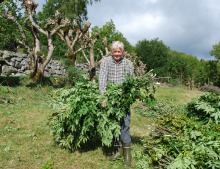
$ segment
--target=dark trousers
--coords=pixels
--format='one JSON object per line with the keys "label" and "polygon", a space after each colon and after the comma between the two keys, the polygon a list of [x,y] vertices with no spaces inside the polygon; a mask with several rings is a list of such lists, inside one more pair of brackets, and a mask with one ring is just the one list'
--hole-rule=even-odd
{"label": "dark trousers", "polygon": [[126,111],[129,113],[127,113],[125,118],[121,120],[120,125],[121,123],[121,139],[123,143],[127,143],[126,144],[131,142],[130,129],[130,115],[131,117],[130,111]]}

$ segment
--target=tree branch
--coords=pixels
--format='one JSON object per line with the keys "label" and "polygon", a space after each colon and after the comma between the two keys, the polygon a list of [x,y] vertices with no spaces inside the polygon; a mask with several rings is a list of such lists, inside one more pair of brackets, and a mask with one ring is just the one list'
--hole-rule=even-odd
{"label": "tree branch", "polygon": [[25,33],[25,32],[21,25],[14,16],[13,17],[11,12],[8,12],[4,14],[4,17],[10,20],[16,24],[22,37],[22,40],[17,40],[20,44],[24,46],[28,51],[29,52],[30,52],[30,48],[28,47],[26,43],[27,39]]}

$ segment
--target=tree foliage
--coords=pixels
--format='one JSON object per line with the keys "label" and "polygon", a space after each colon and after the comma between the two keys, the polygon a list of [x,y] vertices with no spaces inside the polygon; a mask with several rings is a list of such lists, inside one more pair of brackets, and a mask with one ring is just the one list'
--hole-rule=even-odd
{"label": "tree foliage", "polygon": [[217,44],[213,45],[213,48],[210,52],[211,56],[213,56],[218,60],[220,60],[220,42]]}
{"label": "tree foliage", "polygon": [[[213,84],[219,86],[220,82],[219,75],[219,70],[220,64],[216,61],[199,60],[196,56],[189,55],[182,52],[174,51],[167,47],[161,40],[160,42],[157,37],[156,39],[148,40],[144,39],[144,40],[138,42],[136,46],[136,52],[139,59],[143,61],[146,65],[147,69],[149,70],[153,69],[157,76],[158,77],[168,76],[172,79],[177,79],[180,84],[184,85],[190,82],[194,82],[194,86],[200,86],[206,84]],[[218,54],[218,45],[215,45],[213,51]]]}
{"label": "tree foliage", "polygon": [[195,67],[199,68],[199,61],[196,57],[179,52],[173,51],[171,51],[167,63],[167,69],[169,73],[169,77],[170,76],[173,78],[178,78],[182,85],[182,82],[185,82],[190,79],[194,79],[195,80],[197,75],[199,74],[198,69],[195,69]]}
{"label": "tree foliage", "polygon": [[97,2],[101,0],[48,0],[44,6],[43,5],[43,10],[38,14],[43,18],[55,17],[54,16],[54,15],[57,9],[61,14],[62,16],[71,20],[71,21],[76,20],[78,20],[80,24],[81,23],[86,20],[87,20],[87,5],[91,5],[93,2]]}
{"label": "tree foliage", "polygon": [[17,40],[18,39],[21,37],[18,28],[17,30],[17,25],[13,22],[5,17],[5,13],[6,15],[9,11],[13,17],[14,16],[19,23],[22,24],[23,15],[22,15],[21,11],[22,7],[20,1],[18,0],[4,0],[0,5],[0,50],[7,50],[16,51],[19,44]]}
{"label": "tree foliage", "polygon": [[147,66],[148,71],[149,70],[154,69],[155,73],[159,74],[160,76],[164,76],[166,72],[164,69],[165,68],[164,66],[165,64],[166,66],[169,55],[169,53],[170,49],[162,41],[157,38],[150,40],[143,39],[145,40],[138,41],[137,45],[136,46],[136,51],[137,55],[141,61],[142,60]]}
{"label": "tree foliage", "polygon": [[211,84],[219,86],[220,84],[220,78],[219,74],[220,76],[219,67],[219,62],[214,60],[210,60],[212,61],[207,61],[205,67],[205,71],[207,76],[206,77],[206,82],[207,84]]}

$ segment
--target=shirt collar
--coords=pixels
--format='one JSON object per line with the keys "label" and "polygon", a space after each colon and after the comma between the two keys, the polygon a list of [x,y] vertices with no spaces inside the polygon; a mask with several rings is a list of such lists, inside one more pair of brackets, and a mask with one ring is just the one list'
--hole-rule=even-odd
{"label": "shirt collar", "polygon": [[114,56],[111,56],[112,60],[113,63],[118,64],[123,63],[121,62],[125,59],[124,58],[123,56],[119,62],[117,62],[115,61],[113,57]]}

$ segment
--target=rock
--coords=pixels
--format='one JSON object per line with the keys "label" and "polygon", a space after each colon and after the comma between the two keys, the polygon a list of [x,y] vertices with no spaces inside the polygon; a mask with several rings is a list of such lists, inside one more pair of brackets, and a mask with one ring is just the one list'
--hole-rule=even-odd
{"label": "rock", "polygon": [[[8,51],[0,51],[0,56],[2,56],[0,64],[0,75],[13,76],[21,76],[29,74],[31,72],[29,64],[30,62],[31,56],[19,53],[12,52]],[[55,60],[51,60],[50,62],[45,69],[45,73],[43,74],[48,77],[52,75],[59,76],[65,76],[66,70],[65,66],[60,63],[59,61]]]}

